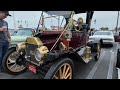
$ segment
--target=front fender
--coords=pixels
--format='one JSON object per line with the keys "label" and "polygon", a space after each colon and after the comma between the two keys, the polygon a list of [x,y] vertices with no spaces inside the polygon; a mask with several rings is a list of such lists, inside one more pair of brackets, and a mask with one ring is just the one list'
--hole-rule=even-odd
{"label": "front fender", "polygon": [[9,49],[13,48],[17,48],[16,47],[17,44],[10,44]]}

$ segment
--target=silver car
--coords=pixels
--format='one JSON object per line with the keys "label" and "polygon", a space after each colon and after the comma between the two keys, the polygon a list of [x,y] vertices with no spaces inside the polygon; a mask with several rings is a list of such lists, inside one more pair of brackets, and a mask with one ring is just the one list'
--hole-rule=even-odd
{"label": "silver car", "polygon": [[93,45],[100,42],[102,46],[103,44],[106,45],[104,44],[111,45],[113,48],[114,41],[115,43],[113,32],[111,31],[97,31],[92,35],[94,36],[89,36],[89,38],[88,43]]}

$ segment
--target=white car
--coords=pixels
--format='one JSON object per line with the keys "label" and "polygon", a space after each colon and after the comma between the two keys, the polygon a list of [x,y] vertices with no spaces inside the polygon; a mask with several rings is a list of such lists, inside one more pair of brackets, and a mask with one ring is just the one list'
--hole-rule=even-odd
{"label": "white car", "polygon": [[[115,43],[113,32],[111,31],[97,31],[92,35],[94,36],[89,36],[89,41],[87,42],[92,43],[99,43],[99,42],[102,44],[109,44],[113,46],[114,41]],[[101,40],[102,41],[100,41],[100,40]]]}

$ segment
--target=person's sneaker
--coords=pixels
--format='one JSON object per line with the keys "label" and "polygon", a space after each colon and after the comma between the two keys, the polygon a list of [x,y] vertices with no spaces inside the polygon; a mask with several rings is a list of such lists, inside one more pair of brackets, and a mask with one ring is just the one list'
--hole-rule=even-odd
{"label": "person's sneaker", "polygon": [[4,72],[3,68],[0,68],[0,72]]}
{"label": "person's sneaker", "polygon": [[2,70],[1,68],[1,72],[4,72],[3,68]]}
{"label": "person's sneaker", "polygon": [[1,68],[1,72],[4,72],[3,68],[2,70]]}
{"label": "person's sneaker", "polygon": [[2,70],[0,68],[0,73],[2,73]]}

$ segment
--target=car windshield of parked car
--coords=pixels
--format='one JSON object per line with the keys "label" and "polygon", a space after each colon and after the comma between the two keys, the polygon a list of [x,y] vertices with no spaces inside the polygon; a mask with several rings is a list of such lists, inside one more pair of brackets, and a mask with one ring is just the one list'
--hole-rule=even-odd
{"label": "car windshield of parked car", "polygon": [[12,34],[13,36],[14,31],[13,30],[9,30],[11,36]]}
{"label": "car windshield of parked car", "polygon": [[112,33],[110,32],[95,32],[94,35],[112,35]]}
{"label": "car windshield of parked car", "polygon": [[32,30],[27,30],[21,29],[20,31],[19,29],[15,35],[16,36],[31,36],[32,34]]}

